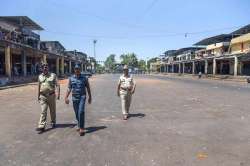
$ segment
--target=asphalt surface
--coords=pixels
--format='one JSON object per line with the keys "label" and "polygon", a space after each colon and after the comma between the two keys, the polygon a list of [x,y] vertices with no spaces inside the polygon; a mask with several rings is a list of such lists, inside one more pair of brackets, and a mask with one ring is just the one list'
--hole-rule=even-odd
{"label": "asphalt surface", "polygon": [[[36,99],[36,86],[32,85],[2,90],[0,92],[0,165],[37,166],[43,165],[76,166],[80,165],[87,166],[210,166],[250,166],[250,160],[250,92],[249,84],[208,80],[204,80],[158,76],[135,76],[137,87],[132,103],[131,109],[132,117],[127,121],[122,120],[120,100],[116,95],[116,87],[119,75],[99,75],[90,79],[93,96],[93,103],[86,106],[86,125],[88,133],[84,137],[80,137],[76,131],[72,104],[66,106],[61,99],[57,104],[57,128],[53,129],[48,128],[43,134],[38,134],[35,130],[40,115],[40,106]],[[66,81],[61,81],[62,89],[62,100],[66,89]]]}

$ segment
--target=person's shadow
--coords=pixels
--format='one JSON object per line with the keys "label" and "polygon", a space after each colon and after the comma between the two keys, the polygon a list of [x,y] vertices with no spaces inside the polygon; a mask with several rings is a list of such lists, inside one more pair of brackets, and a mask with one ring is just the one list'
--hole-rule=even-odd
{"label": "person's shadow", "polygon": [[50,127],[51,128],[47,128],[43,131],[37,133],[39,134],[42,134],[48,132],[57,128],[73,128],[78,124],[71,123],[67,123],[69,124],[56,124],[56,126],[54,128]]}
{"label": "person's shadow", "polygon": [[69,123],[65,124],[63,123],[61,124],[56,124],[55,129],[58,128],[73,128],[78,124],[73,123]]}
{"label": "person's shadow", "polygon": [[[37,133],[39,134],[43,134],[41,133],[50,132],[48,131],[53,130],[59,128],[73,128],[78,124],[71,123],[67,123],[69,124],[55,124],[57,125],[53,128],[48,128],[42,132]],[[107,128],[106,126],[91,126],[93,127],[89,127],[85,128],[86,132],[86,134],[88,133],[92,133],[97,131],[100,130]]]}
{"label": "person's shadow", "polygon": [[136,113],[134,114],[129,114],[129,118],[142,118],[146,116],[145,114],[141,113]]}
{"label": "person's shadow", "polygon": [[85,131],[86,134],[95,132],[99,130],[102,130],[108,128],[105,126],[92,126],[94,127],[89,127],[85,128],[86,132]]}

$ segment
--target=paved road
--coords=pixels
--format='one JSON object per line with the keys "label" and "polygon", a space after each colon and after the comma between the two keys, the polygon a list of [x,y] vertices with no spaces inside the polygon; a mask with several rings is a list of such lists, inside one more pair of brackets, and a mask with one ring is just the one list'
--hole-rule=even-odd
{"label": "paved road", "polygon": [[[250,88],[247,84],[202,80],[162,77],[164,76],[136,76],[137,90],[133,98],[132,109],[132,117],[126,122],[121,119],[120,99],[115,96],[116,92],[117,75],[102,75],[91,78],[91,83],[93,94],[93,104],[87,106],[87,121],[88,133],[83,137],[79,137],[74,128],[74,117],[71,105],[65,105],[62,100],[57,102],[58,114],[58,127],[54,130],[49,129],[39,136],[34,130],[39,117],[40,107],[36,100],[36,86],[32,85],[10,89],[0,91],[0,165],[19,165],[34,166],[41,165],[106,166],[182,166],[250,166],[250,116],[249,112]],[[63,93],[65,93],[65,81],[62,81]]]}

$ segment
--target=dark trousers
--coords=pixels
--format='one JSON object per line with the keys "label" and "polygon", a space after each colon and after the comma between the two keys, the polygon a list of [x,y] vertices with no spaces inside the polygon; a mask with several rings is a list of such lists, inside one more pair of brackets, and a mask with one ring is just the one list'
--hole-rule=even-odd
{"label": "dark trousers", "polygon": [[82,129],[84,128],[85,122],[85,106],[86,96],[81,96],[80,99],[74,100],[73,101],[73,106],[76,118],[78,122],[78,127]]}

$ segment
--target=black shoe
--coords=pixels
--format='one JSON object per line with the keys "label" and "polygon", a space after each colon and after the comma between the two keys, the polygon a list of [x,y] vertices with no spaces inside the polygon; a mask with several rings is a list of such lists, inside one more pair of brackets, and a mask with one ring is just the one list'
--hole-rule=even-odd
{"label": "black shoe", "polygon": [[43,132],[45,129],[46,128],[36,128],[36,131]]}

